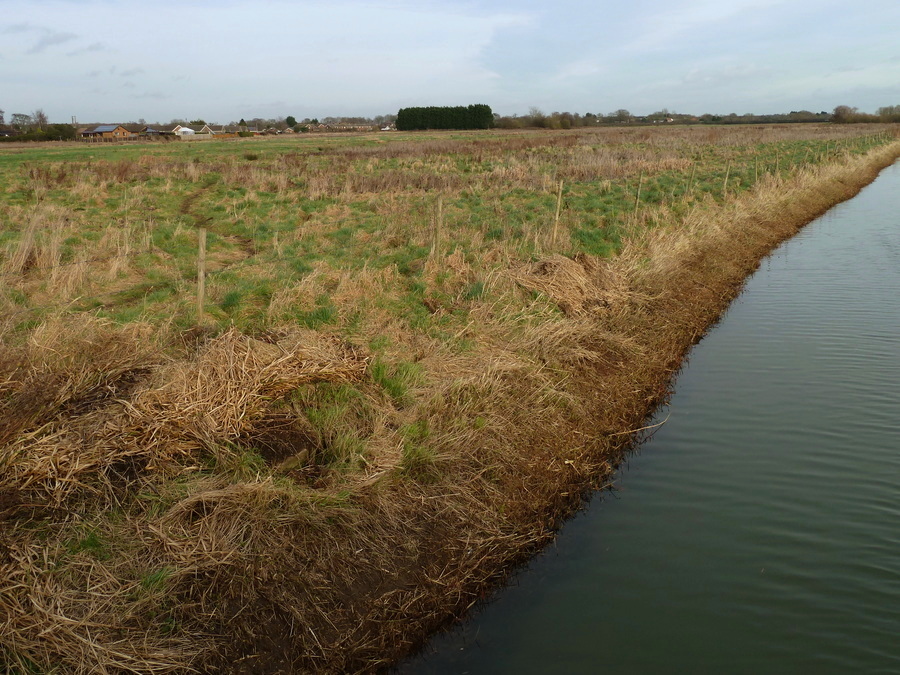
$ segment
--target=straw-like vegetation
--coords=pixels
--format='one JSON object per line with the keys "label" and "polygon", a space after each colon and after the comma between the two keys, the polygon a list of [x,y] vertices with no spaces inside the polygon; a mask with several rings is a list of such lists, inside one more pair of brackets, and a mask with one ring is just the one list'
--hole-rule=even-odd
{"label": "straw-like vegetation", "polygon": [[[672,373],[765,253],[822,211],[853,194],[900,153],[900,144],[882,127],[796,125],[784,128],[612,129],[574,133],[443,133],[132,147],[71,147],[0,151],[0,662],[8,672],[353,672],[383,669],[474,603],[514,565],[545,542],[588,490],[603,485],[647,413],[665,396]],[[205,302],[199,316],[196,305],[199,228],[208,230]]]}

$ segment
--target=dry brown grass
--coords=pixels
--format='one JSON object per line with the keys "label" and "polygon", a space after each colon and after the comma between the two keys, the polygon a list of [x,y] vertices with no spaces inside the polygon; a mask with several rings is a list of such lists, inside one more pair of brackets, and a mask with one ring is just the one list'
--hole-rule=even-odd
{"label": "dry brown grass", "polygon": [[[660,399],[686,350],[717,317],[764,254],[826,208],[852,195],[898,154],[897,143],[863,158],[795,174],[788,180],[767,179],[727,203],[700,203],[680,217],[666,207],[636,215],[621,254],[608,260],[586,255],[566,257],[551,249],[532,260],[504,242],[486,243],[478,260],[449,245],[422,263],[423,302],[441,330],[416,330],[398,309],[408,280],[396,266],[345,270],[323,261],[299,281],[277,288],[266,308],[266,328],[253,334],[141,322],[121,326],[89,316],[60,316],[27,332],[0,325],[0,619],[0,662],[14,672],[366,672],[384,669],[444,622],[466,610],[515,565],[547,541],[587,490],[605,484],[634,430]],[[499,151],[493,142],[466,140],[327,151],[349,161],[383,156],[404,160],[464,151],[485,158]],[[511,142],[524,153],[503,184],[535,185],[540,152],[583,153],[577,134],[545,143],[523,133]],[[352,341],[335,329],[305,330],[289,317],[295,306],[311,306],[324,290],[341,312],[360,310]],[[44,230],[36,226],[27,249],[22,238],[3,271],[22,278]],[[103,180],[158,171],[155,158],[129,166],[84,166]],[[672,161],[668,145],[685,141],[679,133],[646,136],[660,161]],[[323,175],[319,190],[353,192],[365,185]],[[238,164],[219,167],[256,186],[271,179]],[[741,143],[795,130],[741,129]],[[724,131],[703,129],[697,143],[733,143]],[[413,238],[428,246],[430,233],[399,228],[384,235]],[[133,246],[137,235],[120,230],[104,246]],[[580,161],[592,172],[613,171],[603,159]],[[323,218],[341,219],[347,212],[338,203]],[[421,189],[393,175],[391,188]],[[379,203],[387,212],[404,204],[397,198]],[[306,157],[282,160],[296,170]],[[296,237],[317,235],[314,224]],[[465,322],[449,321],[464,308]]]}

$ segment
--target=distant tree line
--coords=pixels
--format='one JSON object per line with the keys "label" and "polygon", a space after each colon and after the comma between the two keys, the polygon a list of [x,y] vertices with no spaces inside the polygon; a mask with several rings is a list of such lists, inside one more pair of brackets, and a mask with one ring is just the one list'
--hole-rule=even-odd
{"label": "distant tree line", "polygon": [[790,123],[803,123],[826,122],[831,121],[831,113],[821,111],[817,113],[804,110],[787,113],[765,114],[761,115],[751,114],[738,115],[734,112],[727,115],[704,114],[699,117],[700,123],[713,124],[757,124]]}
{"label": "distant tree line", "polygon": [[295,131],[305,131],[312,127],[322,124],[329,126],[342,125],[368,125],[374,127],[381,127],[392,124],[395,119],[396,115],[377,115],[373,117],[351,116],[332,116],[320,118],[305,118],[299,121],[294,115],[288,115],[284,117],[242,119],[238,122],[229,123],[234,126],[244,126],[259,129],[273,129],[283,130],[289,127]]}
{"label": "distant tree line", "polygon": [[466,106],[439,106],[402,108],[398,112],[396,122],[396,128],[401,131],[437,129],[488,129],[494,127],[494,116],[490,106],[483,104],[474,104]]}
{"label": "distant tree line", "polygon": [[554,112],[547,114],[537,107],[532,107],[526,115],[495,116],[495,127],[506,129],[534,128],[553,129],[566,129],[595,126],[603,124],[622,124],[633,123],[638,119],[627,110],[621,109],[607,114],[587,112],[583,114],[567,112]]}
{"label": "distant tree line", "polygon": [[19,133],[14,136],[4,137],[0,137],[0,141],[53,141],[74,140],[76,136],[76,130],[71,124],[50,124],[44,129],[35,128]]}
{"label": "distant tree line", "polygon": [[20,113],[12,113],[9,126],[5,122],[5,112],[0,108],[0,131],[8,131],[14,135],[0,134],[0,141],[29,141],[72,140],[76,135],[76,129],[70,124],[50,124],[47,116],[42,109],[37,109],[30,114]]}
{"label": "distant tree line", "polygon": [[532,107],[527,115],[495,116],[495,127],[507,129],[532,128],[561,129],[607,125],[712,124],[755,124],[828,122],[843,123],[866,122],[900,122],[900,106],[890,106],[879,108],[876,114],[860,113],[857,109],[846,106],[839,106],[830,113],[825,111],[815,112],[804,110],[773,114],[708,114],[697,115],[678,113],[665,109],[646,115],[635,115],[626,109],[621,109],[608,113],[589,113],[554,112],[547,114],[537,108]]}
{"label": "distant tree line", "polygon": [[672,124],[749,124],[772,123],[825,122],[830,121],[832,114],[825,112],[795,111],[785,114],[756,115],[752,114],[739,115],[735,113],[724,115],[707,114],[697,115],[673,112],[665,108],[647,115],[636,115],[625,109],[619,109],[605,114],[588,112],[583,114],[564,112],[555,112],[547,114],[537,108],[531,108],[527,115],[499,117],[494,121],[497,127],[510,129],[525,128],[565,129],[606,125],[649,125]]}
{"label": "distant tree line", "polygon": [[836,123],[873,123],[896,123],[900,122],[900,105],[887,106],[879,108],[875,115],[859,112],[857,108],[845,105],[839,105],[834,109],[832,121]]}

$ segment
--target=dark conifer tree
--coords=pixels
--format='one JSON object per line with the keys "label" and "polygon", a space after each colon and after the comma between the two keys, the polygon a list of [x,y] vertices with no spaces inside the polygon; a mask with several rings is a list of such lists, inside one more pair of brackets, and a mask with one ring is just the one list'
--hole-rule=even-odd
{"label": "dark conifer tree", "polygon": [[483,104],[475,104],[467,106],[447,106],[413,107],[400,109],[397,116],[396,128],[402,131],[436,129],[487,129],[493,127],[493,113],[489,105]]}

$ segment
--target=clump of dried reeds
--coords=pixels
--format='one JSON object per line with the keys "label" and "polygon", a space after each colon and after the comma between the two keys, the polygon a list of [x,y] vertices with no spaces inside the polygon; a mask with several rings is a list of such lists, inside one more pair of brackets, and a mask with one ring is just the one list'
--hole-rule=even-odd
{"label": "clump of dried reeds", "polygon": [[[28,495],[28,501],[61,508],[72,491],[89,486],[85,483],[98,474],[108,475],[124,462],[136,472],[171,471],[171,465],[185,459],[192,462],[203,448],[219,453],[249,428],[263,412],[267,403],[304,384],[324,381],[337,382],[359,379],[366,368],[366,359],[350,347],[307,331],[273,344],[251,339],[232,330],[207,343],[192,363],[175,362],[155,370],[152,377],[143,378],[159,358],[159,352],[137,345],[147,327],[131,325],[128,333],[107,331],[105,340],[92,333],[92,343],[79,342],[68,328],[59,325],[36,332],[30,347],[30,362],[2,418],[7,421],[4,474],[0,479],[0,488]],[[61,355],[50,346],[54,340],[74,351]],[[125,383],[133,388],[127,400],[115,395]]]}
{"label": "clump of dried reeds", "polygon": [[615,303],[627,302],[628,289],[624,281],[616,276],[616,270],[605,262],[588,255],[579,255],[575,259],[555,254],[510,270],[510,276],[525,289],[542,293],[552,299],[567,316],[581,316],[594,311],[603,311]]}

